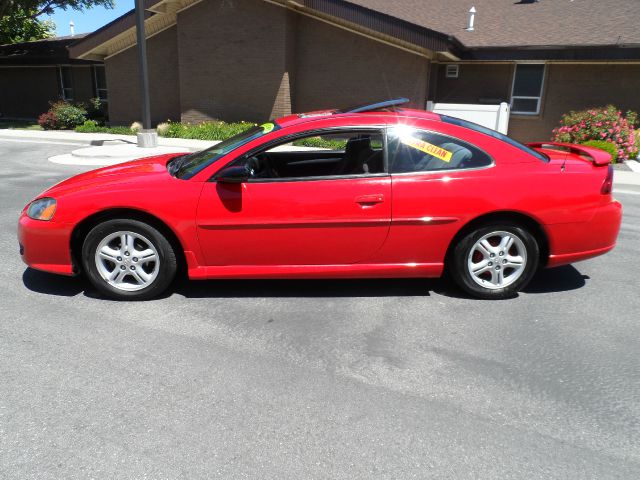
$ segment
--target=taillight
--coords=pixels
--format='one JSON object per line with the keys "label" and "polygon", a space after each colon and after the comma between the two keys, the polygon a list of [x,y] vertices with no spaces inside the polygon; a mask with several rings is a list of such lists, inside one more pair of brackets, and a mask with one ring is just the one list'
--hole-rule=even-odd
{"label": "taillight", "polygon": [[612,192],[613,180],[613,169],[612,165],[608,165],[607,169],[608,167],[607,175],[602,185],[601,189],[601,193],[604,194],[609,194]]}

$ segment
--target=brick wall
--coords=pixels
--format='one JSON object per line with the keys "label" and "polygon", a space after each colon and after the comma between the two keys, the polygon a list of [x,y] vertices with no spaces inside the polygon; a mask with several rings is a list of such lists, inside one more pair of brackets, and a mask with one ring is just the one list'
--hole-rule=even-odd
{"label": "brick wall", "polygon": [[211,119],[263,121],[274,115],[286,114],[290,110],[289,71],[287,43],[292,41],[290,30],[293,21],[287,10],[260,0],[206,0],[178,14],[178,41],[182,121],[195,122]]}
{"label": "brick wall", "polygon": [[436,88],[436,101],[444,103],[486,103],[495,100],[499,103],[503,101],[509,102],[514,64],[459,64],[459,78],[446,78],[446,64],[434,65],[432,85]]}
{"label": "brick wall", "polygon": [[0,114],[5,117],[28,118],[36,118],[42,113],[48,110],[50,101],[59,98],[57,67],[5,67],[0,69]]}
{"label": "brick wall", "polygon": [[299,16],[297,26],[295,62],[294,111],[305,111],[336,107],[344,107],[364,102],[386,99],[403,96],[410,98],[415,106],[424,108],[427,90],[429,63],[427,59],[416,55],[308,17]]}
{"label": "brick wall", "polygon": [[212,119],[261,121],[299,111],[345,106],[361,102],[406,96],[414,100],[414,105],[423,107],[426,98],[428,62],[425,58],[403,51],[292,12],[259,0],[247,0],[232,2],[221,0],[207,0],[180,13],[178,17],[178,41],[182,121],[194,122]]}
{"label": "brick wall", "polygon": [[[152,127],[168,119],[175,120],[180,120],[180,112],[177,50],[176,35],[177,30],[174,26],[152,37],[147,40],[147,51]],[[132,47],[104,60],[105,61],[109,102],[108,101],[110,123],[114,125],[128,125],[135,121],[141,121],[141,107],[140,103],[137,55],[137,47]]]}

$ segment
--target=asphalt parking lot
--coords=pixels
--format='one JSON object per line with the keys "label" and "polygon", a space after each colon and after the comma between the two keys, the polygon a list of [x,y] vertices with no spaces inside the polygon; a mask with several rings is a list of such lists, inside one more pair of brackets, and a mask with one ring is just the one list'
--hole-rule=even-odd
{"label": "asphalt parking lot", "polygon": [[640,255],[640,187],[625,186],[618,196],[626,210],[618,247],[608,255],[571,266],[542,272],[520,297],[500,302],[470,300],[442,280],[296,281],[231,281],[181,282],[170,296],[150,302],[122,303],[102,299],[80,279],[58,277],[30,270],[20,261],[16,237],[17,216],[26,202],[52,183],[89,168],[49,164],[46,157],[72,151],[77,145],[0,140],[0,244],[3,266],[0,277],[0,478],[172,478],[343,479],[475,478],[640,479]]}

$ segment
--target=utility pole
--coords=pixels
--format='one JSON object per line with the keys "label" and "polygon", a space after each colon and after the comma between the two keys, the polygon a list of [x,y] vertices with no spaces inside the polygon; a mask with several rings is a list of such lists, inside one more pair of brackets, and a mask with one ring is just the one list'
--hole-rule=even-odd
{"label": "utility pole", "polygon": [[142,111],[142,122],[143,128],[141,132],[138,132],[138,146],[143,147],[153,147],[157,146],[157,134],[151,127],[150,103],[149,92],[149,85],[147,65],[145,25],[144,24],[145,17],[144,0],[135,0],[136,29],[138,53],[139,80]]}

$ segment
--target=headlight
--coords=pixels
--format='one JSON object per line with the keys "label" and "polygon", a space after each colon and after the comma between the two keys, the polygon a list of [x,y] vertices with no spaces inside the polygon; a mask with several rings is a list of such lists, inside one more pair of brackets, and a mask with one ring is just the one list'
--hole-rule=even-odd
{"label": "headlight", "polygon": [[52,198],[44,197],[46,198],[41,198],[34,201],[30,204],[27,210],[27,216],[33,219],[46,221],[50,220],[53,216],[55,212],[56,208],[56,200]]}

